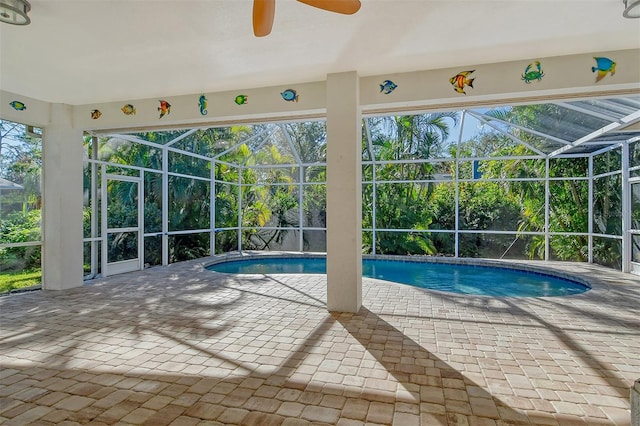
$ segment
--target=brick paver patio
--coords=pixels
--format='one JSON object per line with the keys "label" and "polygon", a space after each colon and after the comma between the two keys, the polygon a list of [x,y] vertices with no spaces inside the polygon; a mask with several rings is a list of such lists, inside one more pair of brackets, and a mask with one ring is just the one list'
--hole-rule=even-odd
{"label": "brick paver patio", "polygon": [[203,270],[204,261],[193,261],[97,280],[80,288],[61,292],[41,291],[0,298],[0,421],[3,425],[102,424],[194,425],[199,424],[296,425],[320,424],[470,425],[630,425],[629,388],[640,375],[640,283],[639,279],[590,264],[543,264],[581,273],[595,280],[593,290],[578,296],[550,298],[492,298],[441,293],[370,279],[363,281],[364,306],[358,314],[328,313],[325,306],[325,276],[318,275],[230,276]]}

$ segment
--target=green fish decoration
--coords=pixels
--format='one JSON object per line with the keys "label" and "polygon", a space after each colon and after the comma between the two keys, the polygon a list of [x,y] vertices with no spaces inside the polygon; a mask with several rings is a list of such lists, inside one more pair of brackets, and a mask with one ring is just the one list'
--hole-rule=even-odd
{"label": "green fish decoration", "polygon": [[26,110],[26,106],[24,103],[15,100],[11,102],[10,103],[9,105],[13,108],[18,111],[22,111]]}
{"label": "green fish decoration", "polygon": [[237,95],[235,99],[235,103],[238,105],[243,105],[248,103],[248,96],[246,95]]}
{"label": "green fish decoration", "polygon": [[207,107],[208,104],[205,95],[201,95],[199,99],[198,105],[200,110],[201,115],[203,115],[203,116],[208,114]]}

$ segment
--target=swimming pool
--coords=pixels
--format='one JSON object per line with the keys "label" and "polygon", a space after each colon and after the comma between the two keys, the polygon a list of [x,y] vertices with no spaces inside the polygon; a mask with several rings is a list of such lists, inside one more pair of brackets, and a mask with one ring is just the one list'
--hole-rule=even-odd
{"label": "swimming pool", "polygon": [[[591,289],[588,285],[570,279],[539,272],[478,264],[468,264],[445,262],[427,262],[404,260],[378,259],[363,259],[363,276],[434,290],[457,293],[499,297],[541,297],[564,296],[582,293]],[[218,272],[234,274],[326,274],[326,259],[322,257],[287,257],[259,256],[246,259],[227,260],[210,265],[206,268]]]}

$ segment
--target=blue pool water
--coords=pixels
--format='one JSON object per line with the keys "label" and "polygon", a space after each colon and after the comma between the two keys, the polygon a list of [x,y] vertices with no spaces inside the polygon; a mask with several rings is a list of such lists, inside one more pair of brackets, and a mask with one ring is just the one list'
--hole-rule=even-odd
{"label": "blue pool water", "polygon": [[[496,267],[445,263],[418,262],[375,259],[364,259],[363,264],[363,276],[390,281],[427,289],[458,293],[500,297],[540,297],[573,295],[588,291],[589,287],[576,281],[534,272]],[[237,274],[326,274],[326,258],[273,258],[256,258],[223,262],[214,264],[208,267],[212,271]]]}

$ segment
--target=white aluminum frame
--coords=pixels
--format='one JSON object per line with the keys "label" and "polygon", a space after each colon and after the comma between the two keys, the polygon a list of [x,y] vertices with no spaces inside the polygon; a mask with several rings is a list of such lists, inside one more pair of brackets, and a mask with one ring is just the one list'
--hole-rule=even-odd
{"label": "white aluminum frame", "polygon": [[[144,204],[143,189],[144,181],[142,175],[137,177],[124,175],[112,174],[106,172],[106,165],[102,164],[101,177],[101,187],[102,213],[101,217],[102,253],[102,276],[106,276],[141,270],[143,266],[143,249],[144,239],[143,235],[144,225]],[[107,188],[109,179],[122,182],[129,182],[137,184],[137,211],[138,215],[136,227],[108,228],[108,205]],[[109,234],[118,233],[133,233],[134,231],[137,235],[137,245],[138,251],[136,259],[128,259],[123,261],[109,262],[108,255],[108,238]]]}
{"label": "white aluminum frame", "polygon": [[[448,233],[453,233],[455,240],[455,257],[460,255],[460,234],[545,235],[545,260],[550,259],[550,237],[557,235],[570,236],[588,236],[588,262],[594,262],[593,244],[595,238],[606,238],[622,240],[624,255],[623,260],[623,271],[631,270],[630,247],[631,235],[640,234],[640,230],[630,230],[631,204],[631,183],[640,182],[640,177],[629,180],[629,141],[612,143],[596,152],[588,153],[566,153],[572,148],[593,143],[604,144],[593,140],[640,119],[640,112],[635,112],[617,120],[611,116],[564,102],[556,102],[561,106],[596,117],[612,121],[612,123],[573,142],[504,121],[475,110],[461,110],[460,128],[456,143],[456,157],[410,160],[382,161],[375,158],[368,118],[363,119],[365,142],[364,148],[369,152],[370,159],[361,161],[363,166],[372,166],[371,180],[362,180],[363,184],[372,185],[372,228],[363,228],[363,232],[371,232],[373,239],[372,253],[376,254],[377,232]],[[305,182],[305,167],[316,166],[327,166],[325,162],[304,163],[300,157],[283,122],[271,126],[211,157],[204,156],[176,148],[172,145],[193,134],[196,128],[184,133],[166,144],[159,144],[139,139],[133,135],[117,134],[113,137],[149,146],[162,151],[162,170],[116,164],[115,166],[138,170],[140,174],[139,190],[144,188],[144,172],[161,173],[163,182],[162,203],[162,231],[144,234],[144,224],[139,234],[143,240],[139,248],[144,249],[144,237],[162,235],[162,265],[169,265],[169,236],[210,232],[210,253],[216,254],[216,233],[222,231],[236,231],[238,251],[243,251],[242,240],[243,230],[258,229],[272,230],[285,229],[299,232],[298,241],[299,252],[304,250],[304,231],[326,231],[326,228],[304,226],[304,189],[309,185],[327,185],[323,182]],[[459,184],[467,182],[507,182],[527,181],[544,183],[545,208],[544,231],[519,232],[515,230],[474,230],[460,229],[460,197]],[[551,182],[571,180],[588,182],[588,217],[593,217],[594,179],[622,173],[623,191],[623,236],[594,233],[593,221],[589,219],[587,232],[550,232],[550,186]],[[382,229],[377,227],[376,206],[378,184],[446,183],[455,185],[455,229],[447,230]],[[262,227],[242,227],[243,191],[248,185],[298,186],[298,226],[282,228],[268,226]],[[168,228],[168,176],[173,176],[210,182],[210,229],[189,230],[170,232]],[[471,158],[458,156],[467,114],[497,132],[530,149],[535,155]],[[518,160],[545,160],[545,173],[543,177],[515,178],[460,178],[460,167],[464,162],[479,161],[509,161]],[[241,145],[262,138],[252,149],[256,153],[276,132],[281,132],[294,158],[295,164],[248,164],[248,159],[242,164],[233,164],[220,159]],[[394,180],[382,181],[378,180],[377,166],[391,164],[450,163],[455,164],[455,175],[450,179]],[[237,226],[217,228],[215,215],[217,188],[219,184],[236,187],[238,192],[238,215]],[[248,169],[289,168],[297,167],[297,182],[260,182],[249,184],[243,182],[243,171]],[[188,156],[210,162],[210,176],[193,176],[169,171],[169,152]],[[552,158],[588,158],[588,168],[586,176],[550,177],[550,162]],[[624,146],[621,169],[594,176],[594,158],[598,155]],[[520,140],[495,123],[519,129],[564,146],[548,154],[535,147]],[[215,168],[218,163],[238,169],[238,179],[234,182],[220,181],[215,178]],[[103,257],[105,257],[106,234],[84,238],[85,242],[101,241],[103,245]],[[106,165],[95,157],[88,160],[92,168]],[[143,204],[140,213],[144,219],[144,191],[138,201]],[[97,249],[92,249],[92,260],[97,254]],[[93,151],[97,154],[97,138]],[[92,265],[92,277],[97,272]],[[93,209],[92,222],[97,213]],[[96,185],[92,178],[92,186]]]}

